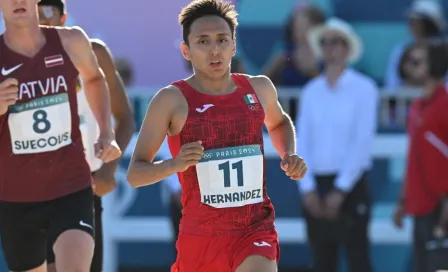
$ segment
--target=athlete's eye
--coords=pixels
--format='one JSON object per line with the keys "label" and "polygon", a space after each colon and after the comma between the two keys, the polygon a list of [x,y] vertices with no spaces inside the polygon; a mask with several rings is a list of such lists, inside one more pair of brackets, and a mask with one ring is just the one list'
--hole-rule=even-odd
{"label": "athlete's eye", "polygon": [[199,39],[198,44],[205,44],[208,42],[205,40],[200,40]]}
{"label": "athlete's eye", "polygon": [[228,40],[223,38],[218,41],[221,43],[228,42]]}

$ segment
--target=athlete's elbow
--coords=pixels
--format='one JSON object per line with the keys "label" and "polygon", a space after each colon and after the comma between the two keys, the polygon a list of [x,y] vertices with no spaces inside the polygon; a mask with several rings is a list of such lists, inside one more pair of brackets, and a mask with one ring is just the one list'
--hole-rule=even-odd
{"label": "athlete's elbow", "polygon": [[144,182],[142,177],[135,168],[132,164],[129,167],[127,174],[127,179],[128,183],[131,187],[136,188],[140,187],[144,185],[143,182]]}

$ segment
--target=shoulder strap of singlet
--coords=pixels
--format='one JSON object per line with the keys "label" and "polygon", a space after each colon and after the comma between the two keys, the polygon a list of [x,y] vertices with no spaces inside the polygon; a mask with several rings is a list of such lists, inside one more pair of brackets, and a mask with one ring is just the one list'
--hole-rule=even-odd
{"label": "shoulder strap of singlet", "polygon": [[56,47],[59,49],[61,49],[65,52],[64,48],[63,47],[62,42],[57,29],[52,27],[41,27],[42,30],[48,41],[49,39],[50,41],[50,43],[53,48]]}
{"label": "shoulder strap of singlet", "polygon": [[179,89],[189,105],[190,105],[193,100],[197,98],[198,93],[184,80],[181,80],[171,83],[171,85],[176,87]]}

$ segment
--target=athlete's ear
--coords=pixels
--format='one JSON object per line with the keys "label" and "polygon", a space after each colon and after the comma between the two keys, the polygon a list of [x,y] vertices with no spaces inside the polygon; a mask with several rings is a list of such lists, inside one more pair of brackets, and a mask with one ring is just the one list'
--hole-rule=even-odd
{"label": "athlete's ear", "polygon": [[66,15],[65,13],[63,16],[62,14],[61,21],[61,26],[64,26],[68,17],[67,13]]}
{"label": "athlete's ear", "polygon": [[180,48],[183,56],[186,60],[191,61],[189,46],[184,42],[183,41],[180,45]]}

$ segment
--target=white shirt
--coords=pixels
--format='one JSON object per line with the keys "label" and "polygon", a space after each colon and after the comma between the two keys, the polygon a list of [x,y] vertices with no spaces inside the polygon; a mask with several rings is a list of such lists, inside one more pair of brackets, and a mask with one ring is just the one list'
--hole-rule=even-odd
{"label": "white shirt", "polygon": [[339,189],[346,192],[350,191],[361,176],[371,165],[371,149],[375,135],[379,97],[377,87],[372,79],[354,70],[347,68],[337,81],[334,88],[330,88],[324,75],[319,76],[311,81],[303,88],[300,102],[299,115],[297,119],[298,137],[298,154],[303,157],[308,167],[307,175],[298,182],[299,188],[304,194],[316,188],[314,175],[323,175],[336,174],[335,186]]}

